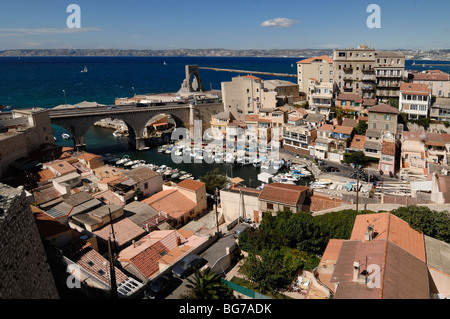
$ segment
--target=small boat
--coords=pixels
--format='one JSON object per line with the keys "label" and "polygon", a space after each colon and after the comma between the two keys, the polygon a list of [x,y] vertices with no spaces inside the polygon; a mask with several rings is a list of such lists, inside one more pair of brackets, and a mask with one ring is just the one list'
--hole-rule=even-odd
{"label": "small boat", "polygon": [[266,170],[270,169],[271,165],[271,161],[269,160],[267,160],[261,163],[261,168],[262,170]]}
{"label": "small boat", "polygon": [[192,177],[192,174],[188,173],[189,174],[185,174],[179,177],[180,180],[188,179]]}
{"label": "small boat", "polygon": [[114,136],[118,138],[122,136],[122,134],[117,130],[112,133],[113,135]]}
{"label": "small boat", "polygon": [[125,155],[122,157],[123,158],[119,160],[115,163],[119,165],[124,164],[129,161],[130,161],[129,155]]}
{"label": "small boat", "polygon": [[167,154],[170,154],[172,151],[173,147],[169,147],[169,148],[165,150],[166,155]]}
{"label": "small boat", "polygon": [[62,136],[62,138],[66,140],[70,138],[70,135],[66,133],[63,133]]}
{"label": "small boat", "polygon": [[180,173],[178,172],[176,172],[171,175],[171,179],[175,179],[179,177],[180,175]]}
{"label": "small boat", "polygon": [[164,60],[163,65],[167,65],[167,64]]}
{"label": "small boat", "polygon": [[255,158],[252,163],[254,167],[258,168],[261,167],[261,159],[257,158]]}
{"label": "small boat", "polygon": [[158,154],[159,153],[165,152],[168,148],[168,145],[164,145],[160,146],[157,150]]}
{"label": "small boat", "polygon": [[235,159],[235,158],[234,154],[230,153],[227,153],[225,158],[225,162],[228,163],[234,163]]}
{"label": "small boat", "polygon": [[84,69],[80,72],[83,73],[87,73],[88,71],[87,66],[84,66]]}
{"label": "small boat", "polygon": [[130,166],[140,163],[140,161],[138,160],[129,160],[131,161],[127,161],[125,164],[124,162],[124,166]]}
{"label": "small boat", "polygon": [[284,161],[280,161],[282,160],[278,161],[274,161],[273,164],[273,168],[278,171],[279,170],[283,167]]}

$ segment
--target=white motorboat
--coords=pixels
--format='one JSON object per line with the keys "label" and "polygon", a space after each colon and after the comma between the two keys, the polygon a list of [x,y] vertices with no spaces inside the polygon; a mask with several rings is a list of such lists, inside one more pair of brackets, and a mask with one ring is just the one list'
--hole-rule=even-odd
{"label": "white motorboat", "polygon": [[66,140],[70,138],[70,135],[66,133],[63,133],[62,136],[62,138]]}
{"label": "white motorboat", "polygon": [[192,174],[188,173],[189,174],[185,174],[181,176],[180,177],[179,179],[181,180],[188,179],[192,177]]}
{"label": "white motorboat", "polygon": [[117,130],[112,133],[113,135],[114,136],[118,138],[123,136],[122,135],[122,134]]}
{"label": "white motorboat", "polygon": [[282,161],[275,161],[274,160],[273,165],[274,170],[278,171],[279,170],[282,168],[284,162]]}
{"label": "white motorboat", "polygon": [[235,155],[232,153],[227,153],[225,158],[225,162],[228,163],[234,163],[235,159]]}
{"label": "white motorboat", "polygon": [[255,158],[252,163],[254,167],[259,168],[257,167],[261,167],[261,160],[259,158]]}
{"label": "white motorboat", "polygon": [[138,164],[141,162],[138,160],[129,160],[131,161],[126,161],[128,162],[124,163],[124,166],[132,166],[136,164]]}
{"label": "white motorboat", "polygon": [[270,160],[267,160],[261,163],[261,169],[264,170],[268,170],[270,169],[272,164]]}
{"label": "white motorboat", "polygon": [[124,164],[129,161],[130,161],[129,155],[125,155],[122,157],[123,158],[119,160],[115,163],[119,165],[120,165]]}

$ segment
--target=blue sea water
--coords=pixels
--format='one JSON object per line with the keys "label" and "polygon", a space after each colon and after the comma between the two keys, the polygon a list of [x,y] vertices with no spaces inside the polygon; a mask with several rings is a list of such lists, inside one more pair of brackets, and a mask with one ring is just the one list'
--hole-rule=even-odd
{"label": "blue sea water", "polygon": [[[76,104],[84,101],[97,102],[101,104],[113,104],[116,97],[130,97],[134,95],[133,86],[137,95],[178,91],[185,76],[185,66],[190,64],[209,67],[292,74],[296,74],[296,62],[303,58],[198,57],[20,57],[0,57],[0,105],[22,108],[38,107],[51,108],[65,103]],[[112,153],[119,156],[128,154],[137,159],[145,159],[148,163],[163,164],[171,164],[170,155],[158,154],[153,150],[138,152],[130,148],[126,138],[113,138],[111,130],[94,127],[89,130],[86,140],[88,151],[98,154]],[[218,165],[194,164],[171,165],[190,172],[197,177],[216,167],[230,176],[239,176],[244,178],[246,184],[254,187],[258,185],[257,178],[259,170],[252,167],[235,167],[225,164]],[[204,89],[220,89],[221,83],[241,74],[208,70],[200,70]],[[412,70],[439,69],[450,73],[450,62],[416,61],[417,65],[412,65],[413,61],[406,61],[406,68]],[[73,141],[61,140],[61,134],[66,131],[60,127],[54,126],[54,134],[57,139],[57,144],[65,146],[73,146]],[[434,64],[447,63],[449,66],[423,67],[421,63]],[[258,75],[262,79],[266,80],[275,78],[270,76]],[[289,81],[296,82],[296,78],[283,78]],[[85,66],[89,69],[87,73],[81,72]],[[308,181],[301,181],[303,185]]]}

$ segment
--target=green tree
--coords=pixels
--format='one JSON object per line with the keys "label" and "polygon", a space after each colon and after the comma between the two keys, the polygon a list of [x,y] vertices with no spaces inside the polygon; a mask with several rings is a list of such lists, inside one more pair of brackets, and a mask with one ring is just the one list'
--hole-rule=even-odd
{"label": "green tree", "polygon": [[355,127],[355,130],[356,134],[361,135],[365,135],[368,128],[368,125],[366,121],[359,121],[357,127]]}
{"label": "green tree", "polygon": [[439,212],[430,210],[428,207],[422,206],[409,206],[405,207],[401,207],[391,212],[393,214],[408,223],[414,229],[434,238],[450,243],[450,216],[448,212]]}
{"label": "green tree", "polygon": [[259,286],[261,292],[265,293],[269,291],[275,293],[287,288],[292,281],[297,272],[302,266],[302,262],[300,258],[296,258],[296,251],[287,247],[283,247],[276,250],[264,249],[258,254],[250,253],[241,268],[241,270],[246,277],[252,282]]}
{"label": "green tree", "polygon": [[344,161],[347,163],[352,163],[358,165],[364,166],[368,161],[367,157],[365,156],[364,152],[360,151],[356,152],[346,153],[346,155]]}
{"label": "green tree", "polygon": [[233,294],[233,290],[221,281],[221,277],[217,274],[213,272],[209,269],[206,269],[202,271],[197,270],[192,278],[187,278],[188,284],[185,286],[190,289],[185,296],[186,298],[191,299],[235,299]]}
{"label": "green tree", "polygon": [[220,173],[218,168],[217,168],[213,170],[208,172],[203,176],[200,177],[200,181],[204,182],[206,186],[206,189],[207,193],[211,194],[215,194],[215,189],[219,190],[225,187],[228,181],[226,174]]}

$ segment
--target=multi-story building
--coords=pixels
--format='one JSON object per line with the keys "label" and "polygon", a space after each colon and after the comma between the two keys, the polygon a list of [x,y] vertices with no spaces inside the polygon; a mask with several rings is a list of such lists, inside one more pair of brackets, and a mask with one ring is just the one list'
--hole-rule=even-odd
{"label": "multi-story building", "polygon": [[413,83],[402,83],[400,87],[400,97],[399,108],[400,112],[406,113],[409,119],[416,119],[425,118],[429,116],[429,112],[431,104],[432,96],[432,90],[427,84]]}
{"label": "multi-story building", "polygon": [[432,89],[432,95],[437,97],[441,97],[450,98],[450,75],[440,70],[429,70],[419,73],[411,73],[411,79],[412,83],[418,83],[425,84],[429,85]]}
{"label": "multi-story building", "polygon": [[435,102],[431,105],[430,110],[430,118],[434,120],[441,121],[450,121],[450,98],[436,98]]}
{"label": "multi-story building", "polygon": [[356,49],[352,48],[346,49],[336,49],[333,53],[334,79],[338,89],[340,92],[353,93],[357,94],[365,98],[375,98],[375,68],[375,50],[366,45],[359,45]]}
{"label": "multi-story building", "polygon": [[383,141],[382,144],[381,156],[378,167],[380,172],[382,171],[384,174],[388,174],[393,175],[397,173],[399,168],[398,154],[399,148],[399,143],[392,141]]}
{"label": "multi-story building", "polygon": [[240,77],[234,77],[231,82],[222,82],[222,98],[225,112],[230,112],[234,119],[239,120],[244,120],[246,115],[251,114],[259,114],[260,109],[264,109],[273,110],[274,108],[283,106],[290,103],[296,103],[301,99],[298,90],[298,85],[289,81],[277,80],[270,80],[264,81],[257,77],[250,75]]}
{"label": "multi-story building", "polygon": [[375,58],[376,94],[379,103],[387,103],[391,99],[399,99],[400,95],[400,86],[403,80],[405,69],[405,57],[402,53],[386,51],[377,51],[375,54]]}
{"label": "multi-story building", "polygon": [[401,163],[400,168],[402,172],[406,171],[412,173],[422,175],[425,173],[424,170],[426,167],[426,159],[424,142],[426,138],[425,134],[418,132],[412,132],[406,131],[402,133],[401,144]]}
{"label": "multi-story building", "polygon": [[269,92],[276,92],[277,106],[282,106],[286,104],[293,104],[299,102],[300,98],[298,84],[289,81],[281,80],[265,80],[263,83],[265,91],[266,90]]}
{"label": "multi-story building", "polygon": [[326,120],[330,120],[330,111],[333,104],[333,89],[334,85],[329,82],[321,82],[315,79],[309,79],[308,94],[308,98],[309,108],[311,111],[325,115]]}
{"label": "multi-story building", "polygon": [[8,112],[0,113],[0,176],[6,172],[10,164],[20,158],[27,158],[30,152],[38,151],[43,144],[54,143],[53,132],[48,112],[48,110],[39,108],[31,109],[19,109]]}
{"label": "multi-story building", "polygon": [[283,142],[284,148],[290,151],[300,154],[306,155],[310,155],[310,151],[312,143],[317,137],[317,130],[310,125],[305,124],[301,125],[296,125],[293,123],[291,124],[286,124],[283,128]]}
{"label": "multi-story building", "polygon": [[231,82],[221,82],[222,95],[222,99],[224,106],[224,111],[232,114],[235,119],[240,120],[244,120],[246,115],[251,114],[258,114],[258,109],[265,107],[273,108],[276,107],[277,101],[277,92],[271,91],[272,92],[265,91],[263,82],[260,78],[250,75],[246,76],[240,77],[234,77]]}
{"label": "multi-story building", "polygon": [[400,113],[398,109],[389,105],[385,104],[380,104],[372,107],[368,109],[369,118],[368,123],[368,127],[371,129],[377,129],[381,130],[384,138],[390,139],[394,140],[397,136],[398,132],[398,116]]}
{"label": "multi-story building", "polygon": [[228,112],[220,112],[220,113],[212,115],[211,118],[210,125],[211,139],[225,140],[226,136],[226,128],[230,121],[230,113]]}
{"label": "multi-story building", "polygon": [[307,95],[309,87],[309,78],[317,79],[318,82],[329,83],[334,83],[334,72],[333,59],[328,56],[324,55],[322,56],[305,59],[297,62],[297,71],[298,83],[299,91],[303,93],[303,95]]}

